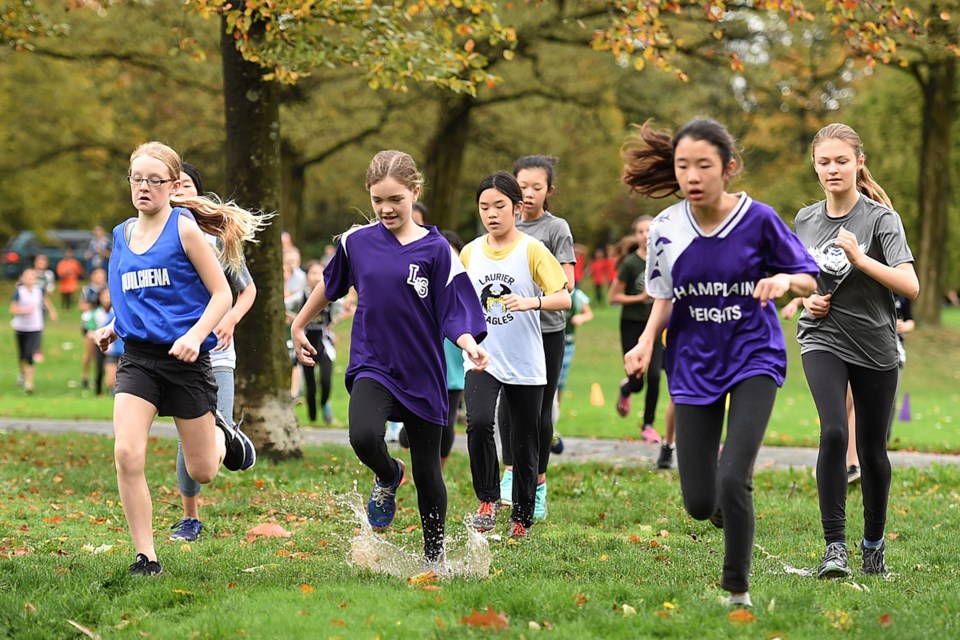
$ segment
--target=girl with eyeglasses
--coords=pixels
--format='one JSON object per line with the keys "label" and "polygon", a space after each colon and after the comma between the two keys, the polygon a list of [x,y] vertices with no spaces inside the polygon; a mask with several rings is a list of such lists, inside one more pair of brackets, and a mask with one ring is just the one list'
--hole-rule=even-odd
{"label": "girl with eyeglasses", "polygon": [[119,491],[137,557],[129,569],[130,574],[148,576],[162,573],[153,542],[152,504],[144,472],[150,427],[156,416],[173,416],[182,442],[185,465],[192,479],[207,484],[217,475],[221,463],[232,471],[252,468],[257,454],[248,437],[222,419],[217,410],[217,389],[208,352],[218,344],[214,329],[231,307],[231,293],[217,254],[204,237],[204,230],[223,239],[225,263],[238,268],[242,258],[242,242],[254,240],[254,234],[264,226],[264,217],[244,210],[231,203],[222,203],[201,197],[181,198],[173,208],[170,200],[180,187],[181,159],[173,149],[158,142],[144,143],[131,154],[128,178],[136,214],[113,229],[114,249],[109,262],[109,286],[116,319],[96,332],[95,339],[103,352],[119,337],[126,343],[118,366],[114,409],[115,451]]}

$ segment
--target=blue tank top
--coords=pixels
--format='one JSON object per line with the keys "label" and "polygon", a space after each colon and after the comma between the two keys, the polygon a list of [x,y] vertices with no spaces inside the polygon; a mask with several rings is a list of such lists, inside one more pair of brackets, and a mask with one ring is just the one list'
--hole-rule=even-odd
{"label": "blue tank top", "polygon": [[[174,208],[160,235],[151,247],[139,254],[131,250],[124,233],[125,226],[135,219],[131,218],[113,229],[114,248],[109,263],[109,285],[113,307],[116,315],[115,330],[121,339],[164,345],[171,344],[186,333],[202,315],[210,299],[210,294],[183,248],[179,233],[178,222],[181,215],[192,216],[188,209]],[[216,346],[216,336],[212,332],[199,347],[202,353]]]}

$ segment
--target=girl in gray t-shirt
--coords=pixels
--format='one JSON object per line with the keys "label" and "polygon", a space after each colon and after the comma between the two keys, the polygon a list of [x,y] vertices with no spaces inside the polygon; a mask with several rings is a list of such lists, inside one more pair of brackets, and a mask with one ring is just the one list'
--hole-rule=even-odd
{"label": "girl in gray t-shirt", "polygon": [[818,577],[850,576],[845,535],[845,508],[847,490],[846,455],[848,436],[846,393],[848,383],[852,390],[857,421],[856,440],[861,466],[864,508],[864,538],[861,544],[864,574],[887,574],[883,541],[891,474],[886,448],[886,430],[894,404],[898,378],[898,359],[894,293],[915,299],[920,288],[899,215],[892,208],[889,199],[867,170],[859,134],[845,124],[831,124],[817,132],[812,143],[813,164],[827,199],[800,210],[795,221],[796,232],[820,266],[817,292],[804,300],[804,311],[797,325],[804,371],[820,417],[821,433],[817,472],[819,501],[826,548]]}

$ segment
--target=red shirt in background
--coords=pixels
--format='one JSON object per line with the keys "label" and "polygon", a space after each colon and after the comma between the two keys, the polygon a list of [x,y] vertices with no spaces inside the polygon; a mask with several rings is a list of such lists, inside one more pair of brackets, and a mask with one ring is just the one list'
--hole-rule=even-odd
{"label": "red shirt in background", "polygon": [[74,258],[66,258],[59,261],[56,268],[56,272],[58,280],[58,288],[61,293],[73,293],[77,291],[79,278],[83,273],[83,269],[79,261]]}

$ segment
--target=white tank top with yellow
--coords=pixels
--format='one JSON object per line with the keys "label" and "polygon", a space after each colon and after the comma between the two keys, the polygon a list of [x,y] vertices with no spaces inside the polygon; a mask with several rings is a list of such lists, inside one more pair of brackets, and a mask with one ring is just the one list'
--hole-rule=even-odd
{"label": "white tank top with yellow", "polygon": [[[511,293],[524,297],[533,297],[556,292],[565,287],[566,277],[560,264],[543,243],[521,232],[519,239],[504,249],[495,250],[489,247],[486,234],[470,243],[462,250],[461,259],[481,302],[488,328],[488,334],[482,345],[490,355],[490,363],[486,371],[502,383],[520,385],[546,385],[546,369],[538,310],[512,312],[506,308],[502,298]],[[465,370],[473,369],[472,363],[465,355]]]}

